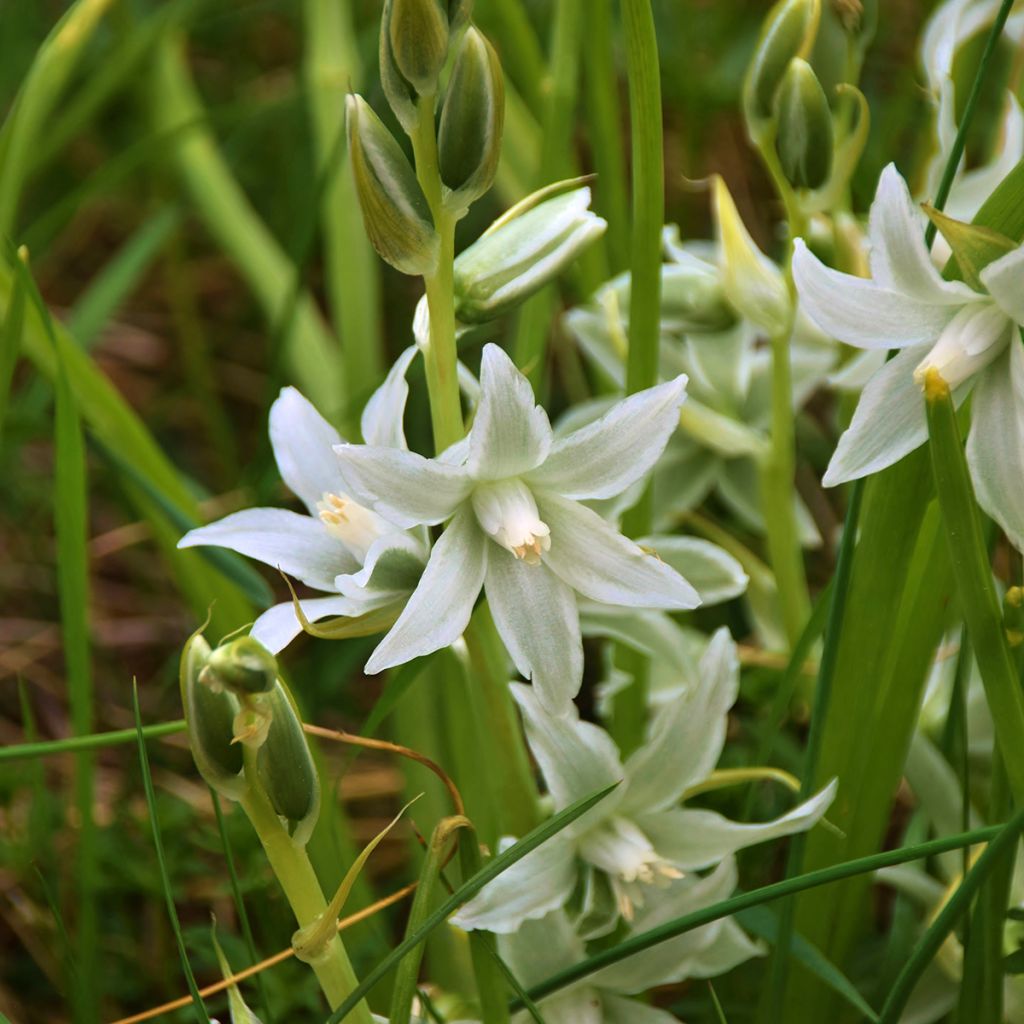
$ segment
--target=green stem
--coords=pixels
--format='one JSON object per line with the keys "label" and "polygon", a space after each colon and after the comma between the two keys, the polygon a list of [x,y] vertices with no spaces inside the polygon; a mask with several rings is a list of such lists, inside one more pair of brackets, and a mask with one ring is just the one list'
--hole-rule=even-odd
{"label": "green stem", "polygon": [[[328,905],[304,847],[293,842],[270,804],[259,783],[256,771],[256,751],[247,747],[244,752],[246,777],[250,787],[240,802],[259,838],[272,869],[292,909],[299,928],[307,927],[323,914]],[[324,956],[311,966],[332,1009],[337,1008],[357,986],[358,982],[340,936],[334,935],[328,944]],[[353,1021],[357,1024],[372,1024],[372,1016],[364,1000],[353,1011]]]}
{"label": "green stem", "polygon": [[925,392],[933,470],[938,497],[951,554],[953,570],[961,606],[995,725],[996,737],[1014,798],[1018,806],[1024,806],[1024,701],[1014,660],[1007,641],[987,549],[985,544],[949,387],[935,371],[930,371],[925,383]]}
{"label": "green stem", "polygon": [[[650,0],[621,0],[625,33],[629,90],[633,174],[632,195],[631,288],[628,358],[626,369],[626,392],[634,393],[656,384],[660,334],[661,272],[661,236],[664,219],[664,175],[660,69],[656,33]],[[649,665],[635,654],[621,651],[617,660],[633,675],[633,683],[618,694],[614,700],[611,732],[625,755],[643,742],[646,717]],[[625,534],[636,537],[649,532],[652,515],[650,487],[622,520]]]}

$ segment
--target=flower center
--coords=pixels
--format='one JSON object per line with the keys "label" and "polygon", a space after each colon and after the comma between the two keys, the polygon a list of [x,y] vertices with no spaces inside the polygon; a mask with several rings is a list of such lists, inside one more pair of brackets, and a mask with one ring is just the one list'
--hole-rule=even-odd
{"label": "flower center", "polygon": [[550,529],[540,518],[535,500],[529,489],[517,478],[479,485],[473,492],[472,503],[481,528],[516,557],[530,564],[539,564],[543,552],[550,549]]}
{"label": "flower center", "polygon": [[914,371],[914,381],[923,386],[929,370],[935,370],[950,388],[954,389],[992,362],[1003,350],[1010,336],[1011,320],[994,302],[970,303],[961,309],[945,328],[933,347]]}
{"label": "flower center", "polygon": [[361,563],[365,561],[368,549],[379,537],[393,529],[375,513],[344,496],[334,493],[325,492],[321,501],[317,503],[320,520],[332,535],[336,536]]}

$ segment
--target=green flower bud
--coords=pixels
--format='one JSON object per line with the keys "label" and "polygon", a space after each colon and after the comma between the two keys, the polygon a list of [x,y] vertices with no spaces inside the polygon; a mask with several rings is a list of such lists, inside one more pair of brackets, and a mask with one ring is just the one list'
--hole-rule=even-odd
{"label": "green flower bud", "polygon": [[446,61],[449,41],[448,4],[443,5],[436,0],[387,0],[382,21],[382,31],[387,33],[395,66],[406,82],[422,97],[437,92],[438,77]]}
{"label": "green flower bud", "polygon": [[271,719],[265,740],[257,752],[257,776],[275,812],[286,820],[289,833],[297,844],[305,845],[317,821],[320,803],[319,777],[298,712],[290,695],[279,679],[267,698]]}
{"label": "green flower bud", "polygon": [[492,320],[520,304],[564,270],[584,248],[603,234],[607,226],[606,221],[589,211],[590,188],[582,187],[537,203],[530,196],[519,205],[523,212],[511,211],[493,225],[454,261],[454,283],[457,318],[464,323],[482,323]]}
{"label": "green flower bud", "polygon": [[238,800],[248,788],[243,773],[243,748],[234,741],[234,720],[240,709],[240,702],[232,692],[222,689],[216,690],[200,681],[211,654],[210,647],[198,631],[185,643],[180,662],[179,682],[189,741],[195,763],[203,779],[217,792],[230,799]]}
{"label": "green flower bud", "polygon": [[212,689],[228,689],[239,695],[265,693],[272,689],[277,678],[277,659],[252,636],[243,636],[220,646],[211,653],[201,674],[201,681]]}
{"label": "green flower bud", "polygon": [[411,166],[395,139],[366,102],[360,96],[350,95],[346,100],[349,146],[353,173],[367,234],[380,256],[401,272],[412,275],[429,275],[436,267],[439,251],[439,241],[428,204]]}
{"label": "green flower bud", "polygon": [[438,137],[440,172],[443,183],[450,191],[445,202],[460,213],[489,189],[494,179],[500,157],[504,117],[504,87],[502,71],[496,52],[480,32],[471,26],[463,36],[442,107]]}
{"label": "green flower bud", "polygon": [[799,189],[819,189],[825,185],[831,175],[834,143],[832,115],[826,96],[812,67],[801,58],[794,58],[790,63],[778,91],[776,148],[784,174],[792,186]]}
{"label": "green flower bud", "polygon": [[775,96],[787,68],[794,57],[807,56],[814,41],[820,16],[820,0],[779,0],[766,17],[744,84],[744,107],[749,129],[754,135],[762,125],[773,117]]}
{"label": "green flower bud", "polygon": [[416,103],[417,99],[416,91],[400,72],[394,54],[388,29],[390,9],[392,0],[386,0],[379,39],[379,68],[382,87],[391,108],[405,132],[411,136],[416,130],[418,118]]}

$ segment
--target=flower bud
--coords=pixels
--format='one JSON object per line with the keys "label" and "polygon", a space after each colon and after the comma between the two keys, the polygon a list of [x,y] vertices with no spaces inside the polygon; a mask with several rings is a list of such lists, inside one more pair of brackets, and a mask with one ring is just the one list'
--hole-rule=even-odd
{"label": "flower bud", "polygon": [[272,689],[277,678],[277,663],[275,657],[252,636],[243,636],[220,646],[212,651],[201,673],[201,681],[212,689],[227,689],[241,696],[268,692]]}
{"label": "flower bud", "polygon": [[778,91],[777,100],[777,125],[776,146],[783,172],[792,186],[799,189],[819,189],[827,182],[831,174],[834,142],[832,116],[827,99],[815,73],[807,62],[798,57],[790,62]]}
{"label": "flower bud", "polygon": [[305,845],[317,821],[320,803],[319,777],[298,712],[290,695],[279,679],[274,688],[267,696],[270,723],[266,738],[257,753],[257,776],[275,812],[287,821],[288,832],[297,844]]}
{"label": "flower bud", "polygon": [[584,248],[603,234],[607,226],[606,221],[589,211],[590,188],[582,187],[534,204],[531,197],[521,203],[524,212],[501,218],[455,260],[454,283],[457,318],[464,323],[480,323],[492,320],[520,304],[564,270]]}
{"label": "flower bud", "polygon": [[730,303],[747,319],[771,335],[787,330],[790,322],[790,303],[788,291],[781,271],[753,242],[740,217],[727,187],[721,177],[716,175],[713,184],[716,228],[720,251],[720,266],[723,290]]}
{"label": "flower bud", "polygon": [[243,772],[243,752],[241,746],[234,742],[234,720],[240,709],[239,699],[231,692],[222,688],[216,690],[200,681],[211,655],[210,647],[200,633],[196,633],[186,643],[181,656],[179,678],[180,688],[189,741],[195,763],[203,779],[217,792],[230,799],[238,800],[247,787]]}
{"label": "flower bud", "polygon": [[429,275],[437,265],[439,241],[428,204],[411,166],[395,139],[366,102],[360,96],[350,95],[347,99],[348,139],[353,173],[367,234],[380,256],[401,272],[412,275]]}
{"label": "flower bud", "polygon": [[438,136],[439,159],[441,180],[450,192],[445,201],[460,213],[489,189],[494,179],[500,157],[504,116],[504,84],[498,55],[480,32],[471,26],[463,36],[442,107]]}
{"label": "flower bud", "polygon": [[387,0],[382,21],[382,31],[387,33],[395,66],[405,81],[422,97],[437,92],[438,77],[447,57],[449,34],[447,3],[442,7],[438,0]]}
{"label": "flower bud", "polygon": [[820,0],[779,0],[766,17],[744,84],[744,107],[749,129],[753,133],[774,116],[775,94],[793,57],[807,56],[814,41],[820,15]]}

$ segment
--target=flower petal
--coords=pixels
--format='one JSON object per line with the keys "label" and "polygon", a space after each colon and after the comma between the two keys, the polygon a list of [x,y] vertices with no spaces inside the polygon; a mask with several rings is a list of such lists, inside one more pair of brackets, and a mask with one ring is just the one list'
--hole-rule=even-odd
{"label": "flower petal", "polygon": [[[870,265],[872,278],[881,287],[925,303],[940,305],[959,305],[976,299],[979,295],[962,282],[944,280],[932,260],[924,241],[922,218],[910,195],[907,184],[891,162],[881,173],[869,216]],[[862,311],[865,319],[873,318],[874,310],[869,307]]]}
{"label": "flower petal", "polygon": [[312,404],[294,387],[285,387],[272,405],[269,416],[269,435],[281,477],[288,486],[306,505],[312,515],[317,516],[317,504],[326,493],[337,493],[344,490],[342,477],[333,452],[334,446],[342,442],[341,436],[319,413]]}
{"label": "flower petal", "polygon": [[1024,345],[1015,337],[1008,351],[981,374],[975,389],[972,407],[972,420],[966,450],[967,458],[979,505],[1001,526],[1016,549],[1024,551]]}
{"label": "flower petal", "polygon": [[[603,1024],[678,1024],[678,1018],[667,1011],[630,999],[605,992],[600,995],[604,1013],[600,1018]],[[544,1013],[548,1014],[546,1005]],[[551,1018],[546,1016],[546,1021]]]}
{"label": "flower petal", "polygon": [[481,397],[471,431],[467,469],[475,479],[494,480],[519,475],[535,467],[545,459],[551,446],[552,432],[546,412],[537,403],[530,383],[519,371],[505,352],[496,344],[487,344],[484,348],[481,366]]}
{"label": "flower petal", "polygon": [[536,497],[541,516],[551,529],[551,548],[543,554],[543,561],[569,584],[586,597],[609,604],[676,610],[691,609],[701,604],[699,596],[692,586],[675,571],[622,535],[593,511],[578,503],[547,492],[537,492]]}
{"label": "flower petal", "polygon": [[636,821],[651,841],[658,854],[682,870],[698,870],[716,863],[740,849],[809,829],[820,819],[834,798],[837,790],[837,781],[833,780],[818,793],[783,816],[765,823],[747,824],[734,822],[713,811],[683,808],[639,815]]}
{"label": "flower petal", "polygon": [[469,494],[472,484],[464,469],[428,459],[415,453],[398,449],[363,445],[341,444],[334,449],[348,489],[358,501],[397,525],[406,528],[421,524],[437,524],[448,518]]}
{"label": "flower petal", "polygon": [[428,553],[424,544],[410,533],[394,532],[380,537],[370,546],[362,569],[355,573],[338,576],[335,581],[336,588],[340,593],[359,599],[366,593],[399,595],[414,590],[421,576],[427,561]]}
{"label": "flower petal", "polygon": [[462,634],[466,627],[483,583],[487,561],[485,545],[487,541],[477,525],[471,509],[464,507],[458,511],[433,548],[420,581],[397,621],[372,654],[365,667],[367,674],[373,674],[450,645]]}
{"label": "flower petal", "polygon": [[644,390],[617,403],[597,421],[580,428],[554,444],[547,459],[526,477],[528,482],[571,498],[606,498],[618,494],[647,473],[654,465],[679,423],[679,409],[685,397],[686,375],[680,375],[675,380]]}
{"label": "flower petal", "polygon": [[906,296],[882,287],[874,282],[828,268],[810,252],[801,238],[794,242],[793,272],[802,308],[812,321],[833,337],[860,348],[901,348],[935,340],[956,311],[956,306],[938,305]]}
{"label": "flower petal", "polygon": [[689,536],[654,536],[637,540],[641,546],[654,549],[661,560],[678,572],[694,586],[700,596],[703,605],[717,604],[741,595],[746,589],[749,578],[738,561],[721,547],[701,538]]}
{"label": "flower petal", "polygon": [[549,714],[562,715],[579,690],[583,672],[583,653],[576,599],[573,590],[544,564],[531,565],[518,559],[498,544],[489,549],[485,586],[488,602],[501,637],[519,672],[533,682],[538,700]]}
{"label": "flower petal", "polygon": [[983,283],[1002,310],[1018,324],[1024,324],[1024,244],[989,264],[982,270],[980,276]]}
{"label": "flower petal", "polygon": [[[481,929],[500,934],[514,933],[524,921],[538,919],[563,906],[571,895],[576,879],[575,846],[562,832],[537,847],[489,883],[451,918],[452,923],[465,930]],[[511,841],[504,840],[501,847],[506,850]]]}
{"label": "flower petal", "polygon": [[829,487],[876,472],[895,463],[927,440],[927,426],[925,406],[920,386],[914,381],[914,370],[929,349],[920,346],[907,349],[886,363],[874,373],[862,393],[850,425],[841,437],[823,479],[823,485]]}
{"label": "flower petal", "polygon": [[525,921],[517,931],[502,936],[499,940],[499,952],[520,984],[527,989],[545,980],[554,973],[577,963],[586,956],[584,944],[573,928],[565,911],[559,908],[541,919]]}
{"label": "flower petal", "polygon": [[416,346],[410,346],[399,355],[383,382],[366,403],[361,418],[361,431],[365,442],[369,445],[407,449],[403,426],[405,409],[409,391],[406,376],[409,367],[418,350]]}
{"label": "flower petal", "polygon": [[[302,630],[302,626],[296,614],[293,602],[289,601],[272,607],[258,617],[250,630],[250,634],[272,653],[276,654],[287,646]],[[303,612],[311,623],[327,617],[358,614],[363,610],[346,597],[333,597],[304,599],[300,601]]]}
{"label": "flower petal", "polygon": [[722,627],[713,636],[700,662],[698,686],[689,689],[661,707],[654,715],[646,742],[631,755],[626,763],[626,789],[622,807],[642,812],[659,810],[673,806],[690,786],[705,779],[717,763],[725,740],[728,710],[736,700],[739,687],[739,663],[735,644],[726,628]]}
{"label": "flower petal", "polygon": [[284,509],[268,508],[256,508],[239,511],[211,524],[189,531],[178,543],[179,548],[208,545],[225,547],[274,567],[318,590],[335,592],[334,579],[337,575],[357,571],[359,565],[349,550],[316,519]]}
{"label": "flower petal", "polygon": [[689,978],[705,978],[716,977],[729,971],[740,964],[754,957],[765,955],[765,946],[751,939],[732,919],[725,919],[711,943],[692,958],[689,965]]}
{"label": "flower petal", "polygon": [[[561,809],[622,779],[624,774],[617,747],[607,732],[596,725],[581,720],[574,706],[570,705],[563,715],[553,716],[546,712],[533,689],[522,684],[512,683],[511,691],[521,710],[529,746],[539,766],[556,808]],[[596,817],[602,819],[610,816],[620,799],[617,789],[565,830],[566,834],[577,835],[583,822],[589,827]]]}

